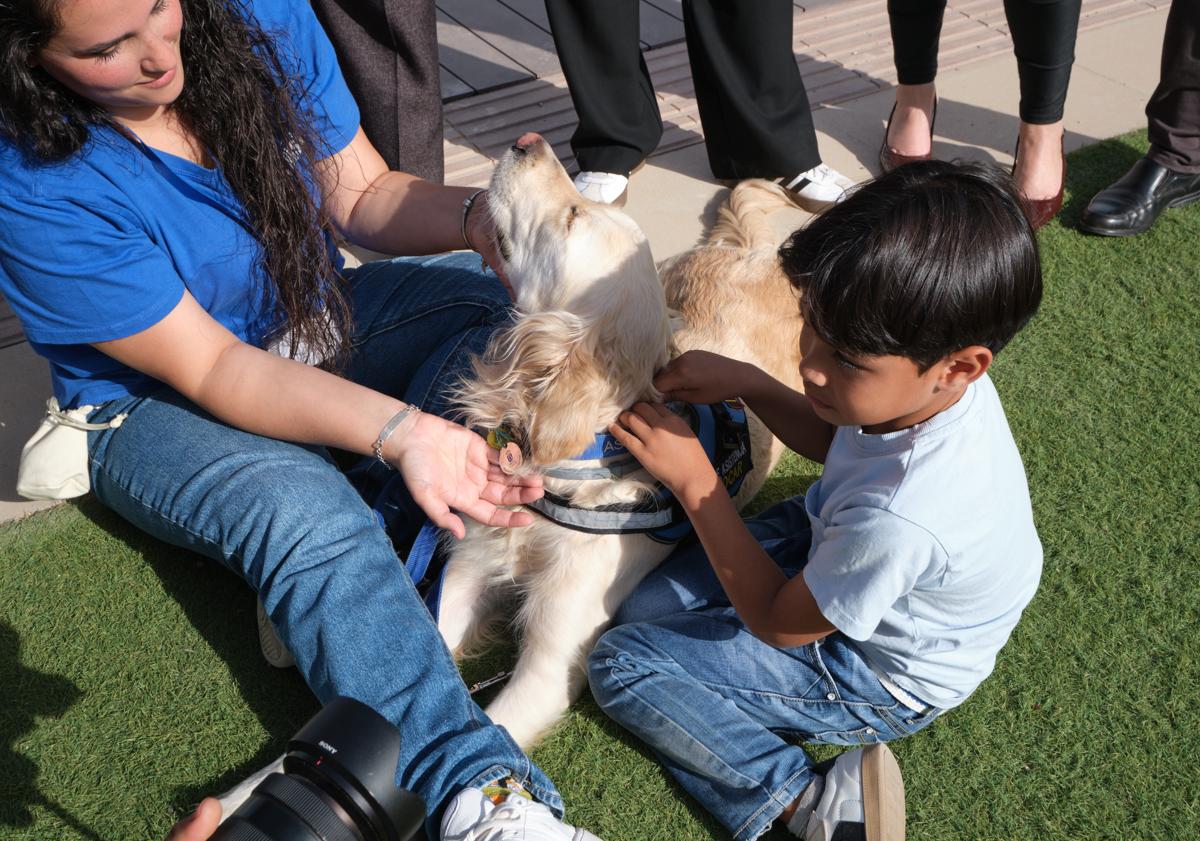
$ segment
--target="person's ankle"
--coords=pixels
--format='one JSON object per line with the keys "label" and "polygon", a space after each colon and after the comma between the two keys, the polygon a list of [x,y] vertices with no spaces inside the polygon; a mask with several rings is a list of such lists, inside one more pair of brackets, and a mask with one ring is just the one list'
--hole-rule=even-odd
{"label": "person's ankle", "polygon": [[927,114],[931,114],[936,97],[936,91],[935,82],[912,85],[896,85],[896,103],[898,107],[902,107],[918,109]]}
{"label": "person's ankle", "polygon": [[1017,188],[1028,200],[1045,200],[1057,195],[1062,186],[1063,178],[1062,148],[1064,133],[1063,122],[1050,124],[1032,124],[1021,122],[1013,174]]}
{"label": "person's ankle", "polygon": [[899,85],[896,89],[896,103],[887,134],[887,146],[895,152],[907,156],[927,155],[931,152],[934,105],[936,101],[936,91],[933,83],[917,85]]}

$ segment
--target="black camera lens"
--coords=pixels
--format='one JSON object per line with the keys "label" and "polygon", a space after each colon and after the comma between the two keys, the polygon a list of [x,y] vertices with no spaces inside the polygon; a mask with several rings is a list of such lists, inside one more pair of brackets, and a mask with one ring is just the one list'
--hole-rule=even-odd
{"label": "black camera lens", "polygon": [[329,703],[292,738],[283,762],[284,772],[271,774],[256,787],[247,800],[224,821],[211,839],[219,841],[407,841],[417,832],[426,815],[422,798],[394,784],[401,740],[398,731],[371,708],[353,699],[338,697]]}

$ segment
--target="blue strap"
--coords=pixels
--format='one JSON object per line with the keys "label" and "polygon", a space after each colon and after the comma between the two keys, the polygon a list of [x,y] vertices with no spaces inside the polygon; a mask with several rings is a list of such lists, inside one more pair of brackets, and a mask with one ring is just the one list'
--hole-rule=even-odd
{"label": "blue strap", "polygon": [[[420,584],[426,575],[438,549],[441,530],[427,519],[420,530],[404,560],[404,566],[415,585]],[[432,583],[425,595],[425,602],[435,621],[437,620],[441,589],[444,572],[444,568]]]}
{"label": "blue strap", "polygon": [[572,460],[596,460],[628,455],[628,450],[622,445],[608,432],[604,431],[596,435],[592,443],[581,453],[573,457]]}

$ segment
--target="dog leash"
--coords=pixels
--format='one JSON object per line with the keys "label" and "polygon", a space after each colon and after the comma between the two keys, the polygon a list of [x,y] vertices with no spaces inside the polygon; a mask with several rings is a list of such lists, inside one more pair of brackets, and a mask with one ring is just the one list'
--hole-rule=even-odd
{"label": "dog leash", "polygon": [[481,690],[506,680],[512,674],[510,671],[502,670],[493,676],[473,684],[468,689],[468,694],[473,695]]}

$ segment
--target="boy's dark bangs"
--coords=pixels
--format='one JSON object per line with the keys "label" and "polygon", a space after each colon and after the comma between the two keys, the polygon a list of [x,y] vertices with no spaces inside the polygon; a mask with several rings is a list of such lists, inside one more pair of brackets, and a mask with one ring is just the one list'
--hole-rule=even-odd
{"label": "boy's dark bangs", "polygon": [[844,242],[843,247],[825,253],[809,265],[809,269],[794,281],[801,294],[801,310],[806,323],[826,344],[850,356],[877,356],[899,353],[904,346],[903,337],[897,335],[897,327],[888,317],[888,303],[880,293],[894,283],[893,277],[876,257],[877,251],[874,243],[856,247]]}

